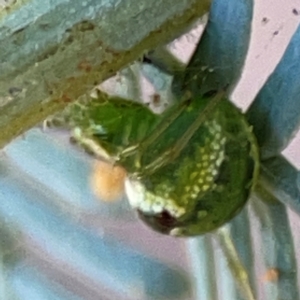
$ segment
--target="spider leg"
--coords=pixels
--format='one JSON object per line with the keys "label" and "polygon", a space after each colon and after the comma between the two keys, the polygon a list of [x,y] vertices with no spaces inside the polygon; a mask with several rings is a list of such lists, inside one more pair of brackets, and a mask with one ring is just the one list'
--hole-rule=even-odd
{"label": "spider leg", "polygon": [[138,152],[142,152],[150,145],[173,123],[180,115],[185,109],[188,105],[189,96],[187,96],[178,107],[171,112],[167,117],[162,120],[151,134],[139,143],[128,147],[121,152],[119,156],[120,159],[123,159],[127,157],[135,154]]}
{"label": "spider leg", "polygon": [[97,158],[104,160],[108,162],[114,163],[115,159],[109,155],[105,149],[101,147],[101,145],[88,135],[85,135],[79,127],[76,127],[73,131],[71,138],[72,141],[81,146],[82,146],[85,151],[90,154]]}
{"label": "spider leg", "polygon": [[190,126],[185,133],[172,147],[168,149],[158,158],[149,164],[144,168],[145,173],[150,174],[154,173],[156,170],[161,168],[168,164],[177,158],[188,143],[192,137],[198,129],[205,121],[210,113],[212,113],[215,108],[224,97],[224,92],[222,91],[217,94],[206,106],[203,111],[199,115]]}

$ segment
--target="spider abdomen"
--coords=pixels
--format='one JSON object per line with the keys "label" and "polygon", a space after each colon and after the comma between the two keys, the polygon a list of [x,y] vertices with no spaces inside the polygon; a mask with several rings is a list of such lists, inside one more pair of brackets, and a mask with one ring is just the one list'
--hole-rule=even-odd
{"label": "spider abdomen", "polygon": [[[141,218],[153,228],[163,233],[184,236],[197,235],[213,230],[228,221],[243,207],[247,200],[257,172],[258,162],[256,143],[250,127],[239,110],[227,101],[223,100],[218,105],[212,114],[208,116],[176,158],[157,170],[152,174],[136,179],[133,174],[126,182],[129,200],[138,211]],[[149,147],[142,161],[145,165],[154,159],[153,154],[160,155],[174,146],[182,134],[187,131],[190,125],[201,111],[201,106],[206,105],[195,102],[188,107],[160,137],[157,141]],[[166,216],[173,222],[165,222]],[[140,195],[135,194],[138,190]]]}

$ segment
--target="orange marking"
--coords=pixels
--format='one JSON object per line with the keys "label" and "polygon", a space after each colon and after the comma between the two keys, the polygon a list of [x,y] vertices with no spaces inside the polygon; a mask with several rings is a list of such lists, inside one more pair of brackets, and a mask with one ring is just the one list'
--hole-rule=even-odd
{"label": "orange marking", "polygon": [[96,197],[103,201],[107,202],[111,202],[116,201],[120,199],[124,193],[124,181],[126,176],[126,172],[124,168],[120,166],[111,164],[107,162],[99,161],[95,161],[92,174],[90,180],[91,187]]}
{"label": "orange marking", "polygon": [[263,278],[262,278],[264,282],[274,282],[278,281],[280,272],[279,273],[279,269],[275,268],[271,268],[267,270],[263,276]]}

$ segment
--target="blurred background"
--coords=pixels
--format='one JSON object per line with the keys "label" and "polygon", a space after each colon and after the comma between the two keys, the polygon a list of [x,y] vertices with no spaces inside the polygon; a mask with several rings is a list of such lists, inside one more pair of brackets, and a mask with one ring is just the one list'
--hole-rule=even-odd
{"label": "blurred background", "polygon": [[[293,244],[283,239],[279,259],[292,266],[294,274],[281,285],[277,284],[282,272],[271,262],[277,260],[274,248],[278,247],[276,233],[279,227],[270,227],[268,221],[259,215],[270,209],[263,203],[258,204],[254,196],[240,215],[235,218],[225,229],[225,235],[210,234],[197,238],[181,239],[164,236],[154,232],[139,221],[125,199],[110,204],[96,197],[90,182],[93,174],[94,160],[69,142],[69,132],[46,127],[42,123],[0,150],[0,299],[44,300],[103,299],[187,299],[218,299],[223,300],[240,299],[298,299],[298,276],[299,264],[296,260],[300,243],[298,232],[300,221],[296,214],[289,209],[287,214],[275,210],[268,213],[280,223],[290,225]],[[287,0],[283,6],[281,0],[255,1],[254,17],[249,51],[241,78],[232,95],[232,101],[245,111],[281,58],[292,36],[300,23],[300,1]],[[136,62],[100,86],[103,91],[150,103],[150,107],[159,113],[170,101],[170,85],[173,77],[162,72],[151,64]],[[206,18],[198,22],[192,30],[168,45],[169,51],[184,63],[188,61],[202,32]],[[282,154],[296,167],[300,167],[300,136],[296,136]],[[226,237],[231,237],[242,257],[248,276],[244,277],[244,270],[233,251],[227,252],[231,246]],[[280,289],[295,290],[290,298],[279,298]],[[253,298],[248,289],[255,289],[257,297]],[[156,94],[160,95],[160,101],[156,101]]]}

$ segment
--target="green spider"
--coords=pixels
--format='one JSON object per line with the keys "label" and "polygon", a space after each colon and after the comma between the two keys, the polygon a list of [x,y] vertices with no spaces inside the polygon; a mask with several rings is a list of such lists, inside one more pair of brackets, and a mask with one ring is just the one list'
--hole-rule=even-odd
{"label": "green spider", "polygon": [[73,130],[76,141],[110,163],[120,165],[126,169],[125,189],[129,203],[135,209],[142,220],[156,231],[174,236],[194,236],[209,232],[221,226],[235,216],[245,204],[254,185],[258,171],[258,152],[255,138],[243,114],[225,98],[223,91],[212,96],[193,98],[187,94],[182,101],[171,107],[161,115],[156,115],[145,105],[114,97],[101,96],[96,99],[89,99],[73,104],[64,114],[65,120]]}

